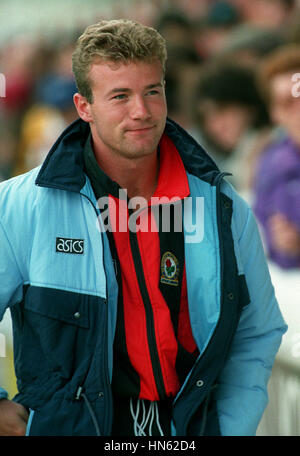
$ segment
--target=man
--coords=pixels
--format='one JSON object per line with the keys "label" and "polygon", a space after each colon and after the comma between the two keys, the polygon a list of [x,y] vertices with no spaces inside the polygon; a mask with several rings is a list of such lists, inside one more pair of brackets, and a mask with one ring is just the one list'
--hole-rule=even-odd
{"label": "man", "polygon": [[164,90],[165,42],[155,30],[131,21],[117,20],[91,25],[80,38],[73,56],[73,69],[78,87],[74,100],[80,119],[71,124],[54,145],[42,167],[1,184],[1,314],[10,306],[14,326],[15,366],[19,392],[11,403],[2,390],[0,405],[0,427],[2,435],[24,434],[36,435],[246,435],[254,433],[266,404],[266,384],[285,326],[276,302],[255,223],[250,210],[225,181],[214,163],[195,141],[175,123],[168,119]]}

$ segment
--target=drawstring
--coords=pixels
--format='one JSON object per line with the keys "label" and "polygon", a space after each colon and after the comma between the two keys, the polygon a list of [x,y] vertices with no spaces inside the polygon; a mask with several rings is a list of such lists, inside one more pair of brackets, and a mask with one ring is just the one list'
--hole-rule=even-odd
{"label": "drawstring", "polygon": [[[144,401],[145,400],[137,399],[136,412],[134,412],[133,405],[133,400],[131,397],[130,402],[130,410],[134,423],[134,436],[147,436],[145,429],[149,423],[148,435],[152,437],[152,428],[154,419],[155,417],[156,424],[161,436],[164,436],[161,426],[159,422],[159,414],[157,402],[151,402],[149,408],[148,412],[146,417],[146,407]],[[138,423],[140,412],[140,406],[142,403],[142,419],[140,424]],[[150,424],[149,422],[150,419]]]}
{"label": "drawstring", "polygon": [[80,400],[80,399],[82,396],[89,412],[90,416],[95,428],[96,434],[97,436],[101,436],[100,430],[99,427],[96,416],[90,403],[87,397],[82,391],[83,391],[83,387],[79,386],[76,392],[75,400]]}
{"label": "drawstring", "polygon": [[81,395],[83,398],[85,402],[91,417],[93,423],[95,427],[96,433],[97,436],[101,436],[101,435],[97,420],[94,412],[89,401],[84,393],[81,393]]}

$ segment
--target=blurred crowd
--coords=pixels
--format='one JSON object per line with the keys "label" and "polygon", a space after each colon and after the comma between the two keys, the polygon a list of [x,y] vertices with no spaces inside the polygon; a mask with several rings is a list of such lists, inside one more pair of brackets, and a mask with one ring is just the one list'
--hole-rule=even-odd
{"label": "blurred crowd", "polygon": [[[228,179],[253,207],[261,228],[268,256],[283,269],[300,268],[300,0],[128,0],[125,7],[116,1],[111,17],[101,16],[101,8],[94,20],[124,17],[137,20],[158,29],[166,39],[168,51],[168,61],[166,73],[166,91],[169,116],[183,126],[211,155],[221,170],[232,174]],[[0,47],[0,73],[5,76],[5,85],[0,94],[0,181],[27,171],[41,164],[54,141],[67,125],[77,117],[72,98],[76,88],[71,70],[71,56],[76,39],[88,24],[76,23],[72,32],[64,33],[61,27],[51,38],[40,31],[34,40],[16,36]]]}

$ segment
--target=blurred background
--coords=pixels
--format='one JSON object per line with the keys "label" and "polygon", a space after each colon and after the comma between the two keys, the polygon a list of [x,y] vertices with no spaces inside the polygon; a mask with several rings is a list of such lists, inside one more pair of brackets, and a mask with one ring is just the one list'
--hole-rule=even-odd
{"label": "blurred background", "polygon": [[[67,125],[77,117],[71,98],[76,90],[71,70],[71,57],[75,41],[87,26],[102,19],[129,18],[157,28],[167,41],[168,55],[166,78],[166,90],[169,116],[182,125],[211,155],[221,170],[232,174],[228,179],[253,208],[260,228],[275,290],[282,312],[289,326],[276,360],[269,385],[269,403],[258,430],[258,435],[300,435],[300,0],[50,0],[41,2],[37,0],[0,0],[0,182],[41,164],[54,141]],[[9,391],[11,398],[16,392],[14,376],[10,317],[7,311],[0,327],[0,384]]]}

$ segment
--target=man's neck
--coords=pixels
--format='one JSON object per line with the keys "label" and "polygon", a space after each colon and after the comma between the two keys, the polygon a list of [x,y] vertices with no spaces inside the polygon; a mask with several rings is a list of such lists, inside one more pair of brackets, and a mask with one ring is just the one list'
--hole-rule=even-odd
{"label": "man's neck", "polygon": [[136,159],[128,159],[124,157],[117,156],[112,154],[108,156],[103,154],[95,147],[93,147],[94,153],[97,161],[104,173],[114,181],[118,183],[121,188],[126,189],[129,198],[138,197],[136,196],[149,200],[155,191],[157,185],[159,165],[159,161],[157,151],[150,155]]}

